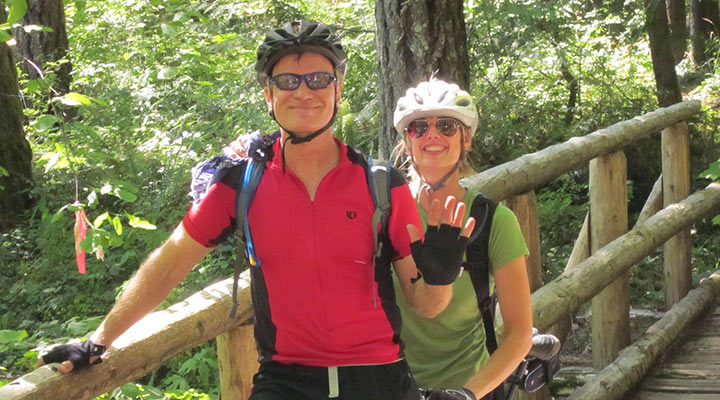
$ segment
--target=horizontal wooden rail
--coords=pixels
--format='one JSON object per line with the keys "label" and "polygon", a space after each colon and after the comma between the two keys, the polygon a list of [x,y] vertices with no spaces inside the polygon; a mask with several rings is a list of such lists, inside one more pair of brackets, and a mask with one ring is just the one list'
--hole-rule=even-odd
{"label": "horizontal wooden rail", "polygon": [[613,241],[572,269],[564,273],[532,294],[533,318],[535,326],[542,330],[546,330],[564,316],[573,312],[615,279],[640,261],[652,251],[678,232],[712,213],[717,212],[720,207],[720,183],[712,183],[704,189],[690,196],[682,202],[669,206],[635,227],[629,232]]}
{"label": "horizontal wooden rail", "polygon": [[511,196],[527,192],[548,182],[563,174],[586,164],[592,159],[620,149],[639,139],[644,138],[692,115],[700,110],[700,102],[696,100],[680,103],[642,115],[583,136],[574,137],[563,143],[551,146],[537,152],[522,156],[514,160],[489,169],[475,175],[463,179],[463,184],[478,190],[490,198],[499,201]]}
{"label": "horizontal wooden rail", "polygon": [[677,303],[659,320],[648,329],[645,334],[631,345],[622,350],[615,361],[603,369],[591,380],[573,392],[568,400],[594,400],[619,399],[642,379],[656,361],[680,335],[683,330],[711,306],[715,304],[720,292],[720,269],[702,280],[698,286],[687,294],[681,301]]}
{"label": "horizontal wooden rail", "polygon": [[249,272],[241,276],[240,283],[238,317],[230,320],[232,279],[216,283],[165,310],[149,314],[116,340],[103,357],[102,363],[85,370],[65,375],[53,371],[54,364],[42,367],[0,388],[0,400],[91,399],[155,370],[173,357],[184,351],[209,341],[232,328],[251,322],[252,310],[249,286]]}

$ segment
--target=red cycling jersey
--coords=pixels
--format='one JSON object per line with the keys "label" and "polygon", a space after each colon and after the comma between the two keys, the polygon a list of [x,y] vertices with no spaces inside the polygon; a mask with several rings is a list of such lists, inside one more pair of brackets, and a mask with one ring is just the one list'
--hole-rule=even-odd
{"label": "red cycling jersey", "polygon": [[[400,314],[395,302],[389,262],[377,265],[373,271],[374,242],[371,224],[374,208],[366,177],[367,159],[337,140],[341,155],[338,165],[323,178],[312,202],[303,183],[289,168],[283,173],[279,140],[273,145],[274,157],[267,165],[257,189],[249,211],[249,221],[256,253],[261,262],[261,267],[251,267],[253,304],[255,317],[255,334],[261,362],[270,360],[314,366],[330,366],[391,363],[403,357],[399,336]],[[235,220],[234,206],[238,173],[229,173],[224,179],[212,185],[203,201],[193,205],[183,220],[184,227],[195,240],[207,246],[217,245],[233,231]],[[393,171],[391,178],[391,214],[388,225],[389,242],[394,258],[410,256],[409,236],[406,229],[407,224],[420,225],[416,207],[408,187],[399,173]]]}

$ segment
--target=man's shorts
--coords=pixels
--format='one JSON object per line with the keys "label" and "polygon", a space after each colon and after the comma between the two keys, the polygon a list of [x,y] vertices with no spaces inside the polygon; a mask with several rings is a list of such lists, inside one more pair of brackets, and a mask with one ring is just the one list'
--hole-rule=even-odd
{"label": "man's shorts", "polygon": [[262,363],[254,378],[250,400],[315,400],[322,399],[355,400],[420,400],[420,394],[404,359],[390,364],[362,366],[314,367],[295,364],[283,364],[275,362]]}

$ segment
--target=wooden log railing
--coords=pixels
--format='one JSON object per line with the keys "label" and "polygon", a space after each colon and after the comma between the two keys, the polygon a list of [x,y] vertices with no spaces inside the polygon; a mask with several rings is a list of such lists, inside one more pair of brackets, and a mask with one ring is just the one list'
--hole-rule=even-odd
{"label": "wooden log railing", "polygon": [[[251,309],[248,275],[244,273],[240,293],[240,318],[233,320],[227,318],[231,305],[229,280],[215,284],[164,311],[152,313],[119,338],[104,356],[104,362],[88,370],[62,376],[45,366],[1,388],[0,399],[36,399],[57,398],[90,399],[147,373],[181,352],[224,333],[231,342],[234,331],[243,337],[248,337]],[[720,184],[712,184],[705,189],[661,211],[602,248],[532,294],[534,324],[541,329],[546,329],[577,309],[648,254],[677,233],[718,209],[720,205]],[[466,179],[467,184],[498,200],[526,193],[532,198],[533,189],[596,158],[615,152],[632,142],[685,120],[700,109],[699,101],[690,101],[663,108],[595,132],[519,158]],[[225,387],[234,385],[223,383],[223,398],[239,398],[225,394]],[[537,235],[537,229],[524,229],[526,235]],[[225,348],[240,348],[230,343],[224,343]]]}

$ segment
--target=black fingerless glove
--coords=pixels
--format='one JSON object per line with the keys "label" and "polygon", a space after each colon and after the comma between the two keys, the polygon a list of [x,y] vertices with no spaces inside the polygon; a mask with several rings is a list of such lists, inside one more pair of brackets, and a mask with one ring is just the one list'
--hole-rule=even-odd
{"label": "black fingerless glove", "polygon": [[448,285],[454,282],[460,274],[463,258],[469,239],[460,235],[461,228],[442,223],[439,227],[428,225],[423,243],[419,240],[411,243],[412,255],[417,267],[426,283],[432,285]]}
{"label": "black fingerless glove", "polygon": [[475,395],[469,390],[463,387],[456,389],[421,389],[423,396],[423,400],[476,400]]}
{"label": "black fingerless glove", "polygon": [[[103,354],[106,349],[104,345],[96,345],[92,340],[88,340],[81,343],[67,344],[57,346],[41,358],[45,364],[54,363],[60,363],[69,359],[73,365],[74,369],[86,367],[90,365],[89,360],[91,356],[99,356]],[[103,361],[99,358],[92,363],[97,365]]]}

